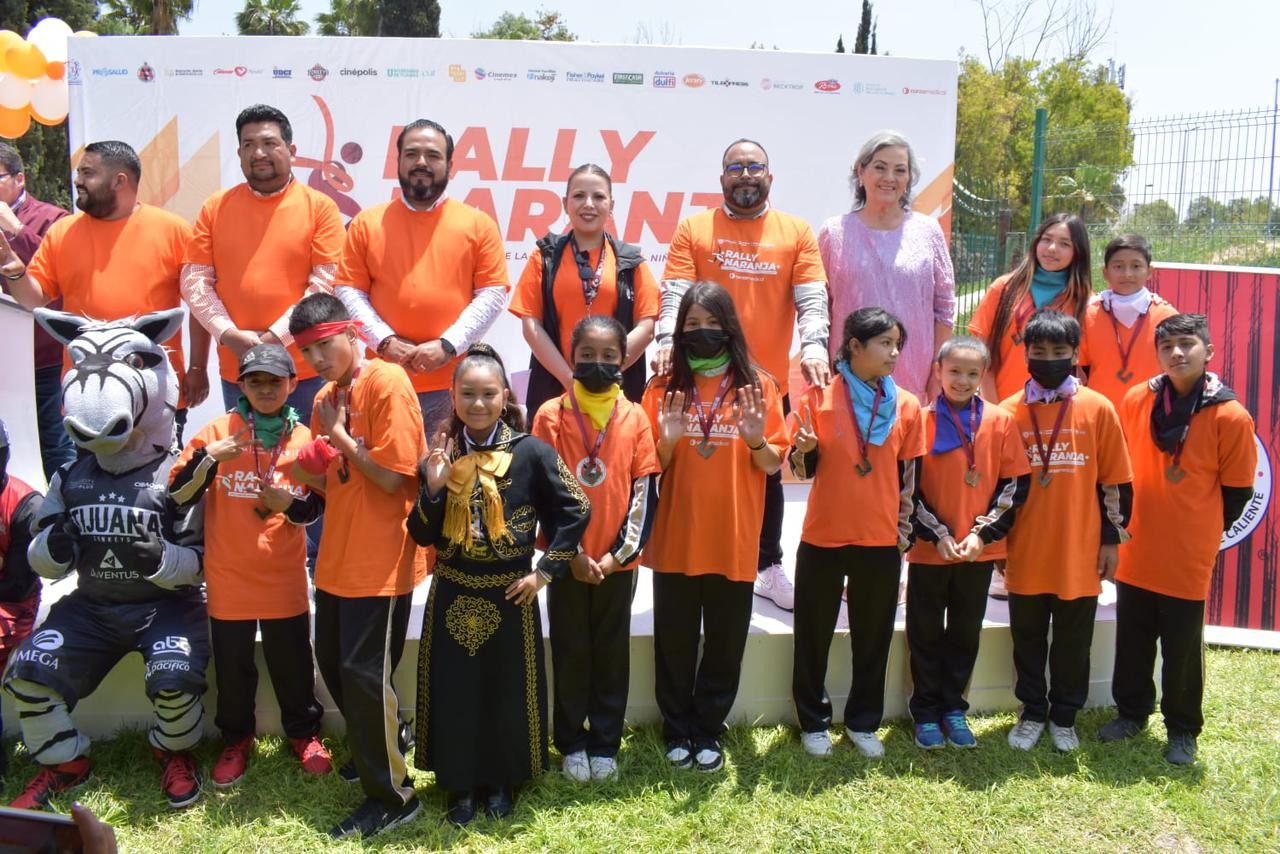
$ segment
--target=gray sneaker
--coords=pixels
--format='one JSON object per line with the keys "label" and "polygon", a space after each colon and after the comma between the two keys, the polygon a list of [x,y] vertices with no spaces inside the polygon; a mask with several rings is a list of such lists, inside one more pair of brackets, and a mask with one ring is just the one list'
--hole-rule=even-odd
{"label": "gray sneaker", "polygon": [[1020,720],[1010,731],[1008,735],[1008,744],[1015,749],[1029,751],[1034,747],[1043,733],[1045,726],[1044,722],[1029,720]]}
{"label": "gray sneaker", "polygon": [[1099,741],[1106,743],[1122,741],[1138,735],[1144,729],[1144,724],[1132,719],[1119,715],[1100,728],[1098,735]]}
{"label": "gray sneaker", "polygon": [[1079,748],[1080,744],[1078,735],[1074,726],[1061,727],[1049,721],[1048,727],[1052,742],[1056,750],[1064,753],[1073,751]]}
{"label": "gray sneaker", "polygon": [[1167,762],[1176,765],[1189,765],[1195,763],[1197,751],[1197,736],[1187,733],[1169,733],[1168,748],[1164,755]]}

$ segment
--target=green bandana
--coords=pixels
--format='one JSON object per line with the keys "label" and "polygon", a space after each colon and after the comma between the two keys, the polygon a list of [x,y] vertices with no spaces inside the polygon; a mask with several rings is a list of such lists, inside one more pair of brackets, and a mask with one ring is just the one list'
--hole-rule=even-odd
{"label": "green bandana", "polygon": [[[260,441],[264,450],[270,450],[280,442],[282,434],[287,436],[299,422],[298,413],[292,406],[285,404],[277,415],[270,416],[253,411],[253,418],[255,438]],[[237,400],[236,411],[247,424],[250,419],[250,407],[247,399],[242,393]]]}
{"label": "green bandana", "polygon": [[691,355],[686,355],[686,361],[690,368],[695,372],[705,374],[712,372],[717,371],[727,365],[730,359],[729,353],[726,349],[725,351],[715,356],[707,358],[698,358]]}

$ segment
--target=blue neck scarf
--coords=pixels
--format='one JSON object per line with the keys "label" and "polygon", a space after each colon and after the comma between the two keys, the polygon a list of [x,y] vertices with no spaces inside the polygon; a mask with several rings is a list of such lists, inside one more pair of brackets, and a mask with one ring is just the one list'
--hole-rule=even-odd
{"label": "blue neck scarf", "polygon": [[1039,309],[1049,304],[1057,298],[1066,287],[1069,275],[1069,267],[1053,272],[1044,270],[1037,265],[1033,274],[1030,289],[1035,308]]}
{"label": "blue neck scarf", "polygon": [[875,396],[875,387],[857,377],[852,371],[847,361],[839,360],[835,366],[844,379],[859,429],[870,445],[883,446],[896,419],[896,386],[890,376],[883,377],[880,381],[883,392],[874,422],[872,420],[872,407]]}
{"label": "blue neck scarf", "polygon": [[980,427],[983,415],[984,403],[980,395],[975,395],[972,401],[959,410],[955,409],[941,392],[934,406],[935,418],[935,438],[930,453],[935,456],[961,447],[962,441],[959,433],[957,433],[955,423],[948,411],[955,413],[968,440],[973,443],[975,431],[970,429],[970,414],[973,401],[976,401],[976,426]]}

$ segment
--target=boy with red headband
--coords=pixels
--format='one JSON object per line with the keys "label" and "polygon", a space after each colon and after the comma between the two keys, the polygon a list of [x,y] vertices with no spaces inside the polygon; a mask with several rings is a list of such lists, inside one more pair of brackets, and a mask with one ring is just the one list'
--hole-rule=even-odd
{"label": "boy with red headband", "polygon": [[408,776],[404,744],[400,743],[398,704],[391,678],[403,650],[413,589],[426,576],[426,556],[409,537],[404,524],[420,490],[416,466],[426,451],[421,412],[410,380],[401,366],[381,360],[366,360],[357,327],[339,300],[329,294],[312,294],[297,303],[288,328],[306,361],[327,381],[317,395],[310,429],[319,438],[301,452],[293,473],[304,483],[325,492],[327,524],[321,538],[314,577],[316,658],[321,674],[347,724],[347,736],[358,778],[367,796],[362,805],[330,831],[333,837],[368,836],[412,820],[421,808]]}

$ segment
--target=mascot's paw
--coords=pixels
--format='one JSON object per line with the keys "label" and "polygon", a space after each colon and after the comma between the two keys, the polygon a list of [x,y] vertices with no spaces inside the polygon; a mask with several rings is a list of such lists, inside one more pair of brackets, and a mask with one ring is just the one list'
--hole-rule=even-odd
{"label": "mascot's paw", "polygon": [[69,567],[75,560],[77,545],[82,535],[81,530],[75,520],[67,514],[60,514],[48,528],[46,537],[45,546],[51,560],[63,566]]}

